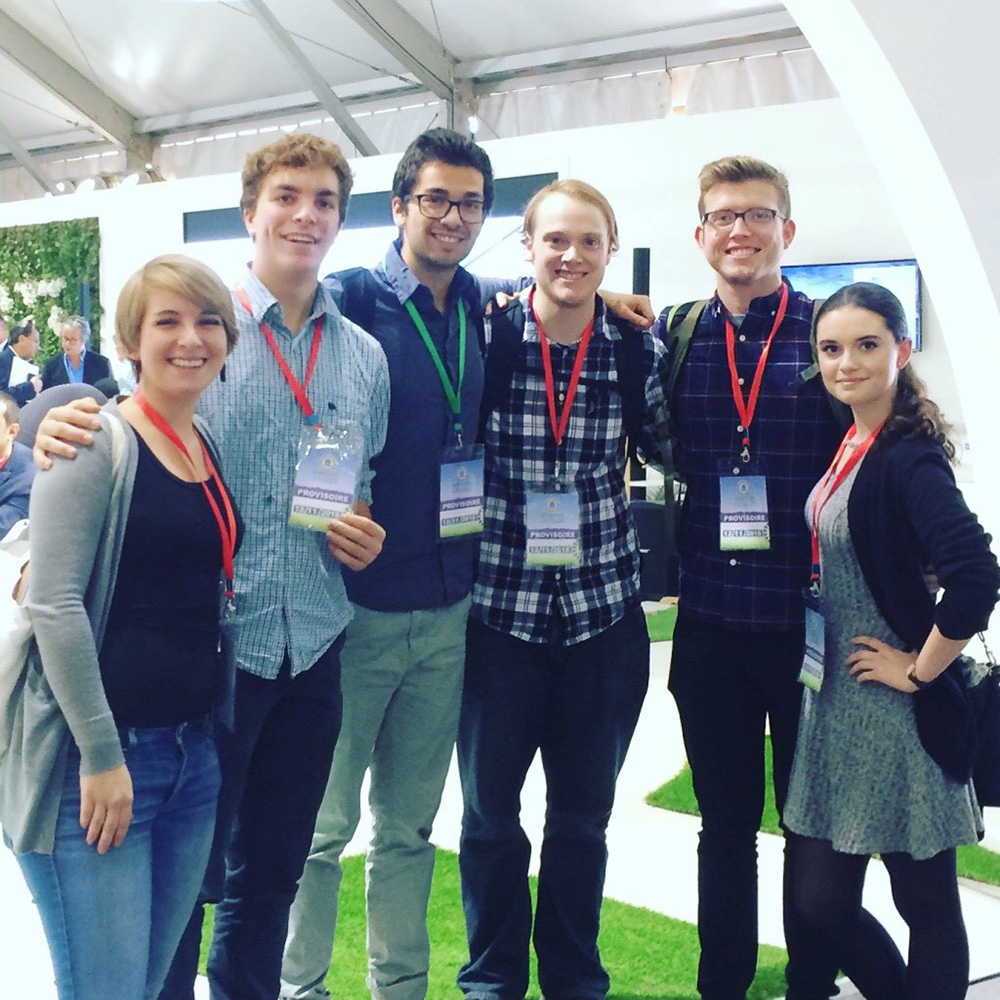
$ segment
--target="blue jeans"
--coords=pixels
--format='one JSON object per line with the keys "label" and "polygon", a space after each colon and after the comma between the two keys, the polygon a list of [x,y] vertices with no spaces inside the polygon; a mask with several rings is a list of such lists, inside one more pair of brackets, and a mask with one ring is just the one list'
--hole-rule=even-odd
{"label": "blue jeans", "polygon": [[610,980],[601,963],[597,943],[607,857],[606,835],[617,779],[638,719],[649,680],[649,643],[643,612],[636,606],[603,633],[575,645],[531,644],[470,620],[458,753],[464,800],[460,867],[470,958],[458,974],[458,984],[469,1000],[522,1000],[527,989],[532,916],[528,882],[530,845],[519,821],[521,788],[536,751],[540,749],[546,780],[546,811],[533,938],[541,988],[546,1000],[604,1000]]}
{"label": "blue jeans", "polygon": [[70,747],[52,854],[28,853],[17,858],[39,910],[53,960],[59,1000],[151,1000],[156,997],[199,890],[212,840],[220,778],[218,758],[208,722],[169,727],[122,730],[122,743],[134,793],[133,819],[122,845],[102,855],[85,841],[85,832],[80,826],[80,755],[74,743]]}

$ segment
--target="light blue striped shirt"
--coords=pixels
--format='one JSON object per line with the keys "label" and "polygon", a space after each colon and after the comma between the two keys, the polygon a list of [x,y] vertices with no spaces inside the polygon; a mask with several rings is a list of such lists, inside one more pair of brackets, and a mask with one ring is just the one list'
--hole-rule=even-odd
{"label": "light blue striped shirt", "polygon": [[252,316],[233,299],[241,339],[225,365],[225,380],[217,380],[202,394],[199,410],[221,446],[224,475],[243,516],[246,531],[236,565],[237,619],[236,657],[238,667],[256,676],[276,678],[286,649],[291,657],[292,677],[313,665],[347,625],[352,615],[338,562],[330,555],[324,535],[289,526],[288,519],[303,415],[260,330],[260,320],[266,320],[290,369],[300,381],[304,379],[316,316],[325,315],[322,344],[308,394],[321,423],[334,411],[340,419],[354,420],[363,430],[366,451],[359,497],[370,502],[372,474],[369,460],[383,448],[389,407],[389,378],[386,357],[375,339],[342,317],[329,293],[318,284],[310,315],[296,337],[285,327],[281,305],[249,270],[241,284],[253,308]]}

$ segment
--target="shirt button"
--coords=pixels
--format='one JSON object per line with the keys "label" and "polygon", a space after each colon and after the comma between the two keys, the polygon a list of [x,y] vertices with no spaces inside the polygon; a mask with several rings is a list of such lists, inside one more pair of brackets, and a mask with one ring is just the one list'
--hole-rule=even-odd
{"label": "shirt button", "polygon": [[744,379],[745,378],[741,377],[739,378],[738,379],[738,384],[742,386],[744,383]]}
{"label": "shirt button", "polygon": [[733,471],[732,469],[734,475],[739,475],[740,471],[739,467],[733,467]]}
{"label": "shirt button", "polygon": [[742,334],[740,334],[739,339],[742,343],[746,341],[746,335]]}
{"label": "shirt button", "polygon": [[738,424],[736,428],[738,432],[743,432],[744,428],[742,424]]}
{"label": "shirt button", "polygon": [[730,566],[736,567],[735,566],[737,565],[737,561],[735,558],[731,558],[729,562]]}
{"label": "shirt button", "polygon": [[554,575],[554,576],[557,581],[562,579],[561,578],[561,571],[557,571]]}
{"label": "shirt button", "polygon": [[561,391],[558,395],[559,402],[563,402],[565,398],[565,393]]}

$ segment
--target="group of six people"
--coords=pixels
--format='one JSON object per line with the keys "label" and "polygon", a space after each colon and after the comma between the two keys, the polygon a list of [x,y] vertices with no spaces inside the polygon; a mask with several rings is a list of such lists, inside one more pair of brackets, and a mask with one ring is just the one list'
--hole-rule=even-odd
{"label": "group of six people", "polygon": [[[215,1000],[325,997],[344,851],[359,822],[362,778],[370,770],[373,835],[367,863],[368,985],[375,1000],[421,1000],[427,993],[431,831],[456,741],[464,804],[459,864],[470,955],[457,980],[469,1000],[524,1000],[532,941],[545,1000],[605,1000],[611,985],[597,946],[613,794],[649,682],[649,643],[639,599],[639,549],[625,490],[627,441],[652,465],[673,465],[687,486],[678,538],[682,585],[670,676],[702,818],[699,852],[699,991],[704,1000],[745,1000],[757,963],[756,835],[763,807],[765,726],[773,738],[775,791],[787,838],[784,895],[789,1000],[826,1000],[842,968],[872,1000],[963,997],[969,962],[955,880],[955,845],[974,842],[983,828],[960,735],[935,722],[961,692],[952,661],[990,616],[1000,571],[950,472],[945,424],[911,372],[905,319],[894,296],[874,286],[851,286],[819,307],[782,280],[779,260],[795,234],[785,176],[759,159],[732,156],[702,169],[697,240],[717,278],[714,298],[662,314],[650,330],[629,326],[631,299],[598,292],[619,234],[609,201],[585,181],[557,180],[534,195],[523,220],[531,283],[478,279],[462,268],[494,200],[493,170],[483,149],[455,132],[434,128],[411,143],[394,174],[391,209],[399,234],[377,267],[318,276],[347,211],[352,174],[339,148],[317,137],[293,133],[247,157],[241,206],[255,256],[231,296],[206,267],[181,256],[154,259],[129,280],[117,307],[115,342],[139,373],[139,391],[99,417],[87,401],[53,410],[35,436],[40,473],[32,494],[28,608],[40,655],[29,665],[36,704],[2,766],[22,808],[1,818],[43,917],[61,998],[192,998],[206,901],[216,903],[207,977]],[[361,462],[352,510],[307,532],[288,519],[309,448],[350,438]],[[866,860],[881,853],[912,937],[908,964],[859,901]],[[546,819],[534,915],[528,883],[530,846],[519,821],[521,787],[537,751],[546,773]],[[936,605],[923,580],[931,566],[945,591]],[[514,298],[486,316],[486,304],[501,290]]]}

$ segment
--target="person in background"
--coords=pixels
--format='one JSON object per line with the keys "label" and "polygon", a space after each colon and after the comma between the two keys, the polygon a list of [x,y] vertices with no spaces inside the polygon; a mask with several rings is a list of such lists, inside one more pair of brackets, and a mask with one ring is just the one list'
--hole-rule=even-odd
{"label": "person in background", "polygon": [[[814,933],[828,939],[841,966],[867,1000],[962,1000],[968,987],[969,955],[956,878],[956,845],[977,843],[984,829],[970,776],[975,740],[963,671],[956,659],[974,632],[985,630],[997,598],[1000,572],[986,533],[966,505],[949,466],[957,454],[941,414],[910,367],[911,345],[904,308],[889,289],[859,282],[840,289],[819,309],[816,332],[820,372],[828,391],[851,408],[854,423],[804,508],[813,539],[813,588],[818,596],[806,612],[811,616],[798,741],[783,819],[796,843],[792,890],[795,907]],[[861,905],[868,859],[877,852],[889,873],[894,903],[909,928],[909,959],[905,962],[885,929]],[[943,592],[938,601],[927,591],[924,573],[932,565]]]}
{"label": "person in background", "polygon": [[[39,347],[39,331],[33,320],[28,318],[11,330],[6,344],[0,352],[0,391],[6,392],[14,399],[18,406],[22,406],[36,396],[42,389],[42,382],[38,374],[28,374],[37,370],[31,363]],[[19,369],[24,376],[18,375]]]}
{"label": "person in background", "polygon": [[[212,841],[220,779],[212,716],[230,689],[218,656],[220,595],[231,588],[242,523],[219,469],[214,441],[194,413],[202,392],[215,378],[238,340],[229,291],[207,267],[184,256],[156,257],[128,280],[118,302],[115,333],[140,373],[140,394],[104,411],[121,429],[102,433],[72,461],[60,458],[37,476],[31,500],[30,572],[25,607],[33,626],[41,664],[29,660],[27,685],[47,710],[25,715],[25,738],[11,745],[3,766],[29,775],[22,808],[2,820],[41,916],[50,948],[60,1000],[146,1000],[157,995],[198,891]],[[124,441],[116,461],[112,442],[117,433]]]}
{"label": "person in background", "polygon": [[[808,581],[809,539],[800,515],[806,496],[834,453],[842,431],[813,365],[811,331],[814,303],[782,279],[780,258],[795,236],[787,177],[770,164],[749,156],[732,156],[706,164],[699,173],[697,244],[715,273],[716,293],[709,302],[664,309],[654,330],[668,345],[673,383],[669,401],[674,465],[687,487],[676,540],[680,567],[680,602],[673,642],[669,687],[676,701],[702,822],[698,852],[699,990],[703,1000],[744,1000],[755,974],[758,946],[757,835],[764,810],[764,730],[771,732],[775,799],[782,813],[795,744],[801,694],[798,678],[804,646],[803,590]],[[813,954],[802,939],[786,886],[784,924],[788,956],[788,1000],[824,1000],[836,986],[833,957]],[[678,359],[681,323],[696,321],[686,352]],[[753,532],[743,529],[741,505],[752,499]]]}
{"label": "person in background", "polygon": [[617,782],[639,715],[649,680],[649,641],[639,597],[639,547],[625,492],[626,434],[648,460],[661,461],[666,422],[665,351],[650,333],[629,330],[610,318],[597,292],[619,237],[613,210],[602,193],[580,180],[559,180],[538,191],[526,209],[522,234],[536,278],[506,313],[494,312],[486,341],[510,360],[502,376],[491,377],[492,356],[488,362],[485,410],[485,519],[473,592],[458,748],[464,807],[459,859],[469,952],[457,983],[469,1000],[505,1000],[526,995],[533,919],[528,877],[530,846],[519,822],[521,790],[530,764],[539,749],[546,776],[546,815],[533,934],[541,992],[547,997],[604,1000],[611,985],[597,946],[607,856],[606,833]]}
{"label": "person in background", "polygon": [[15,440],[20,430],[18,406],[9,395],[0,392],[0,538],[4,537],[16,522],[27,517],[31,487],[35,472],[30,449]]}
{"label": "person in background", "polygon": [[91,335],[90,323],[83,316],[70,316],[62,326],[60,334],[62,353],[47,360],[42,373],[43,388],[64,384],[83,383],[94,385],[101,379],[109,377],[111,373],[109,361],[100,354],[89,350]]}

